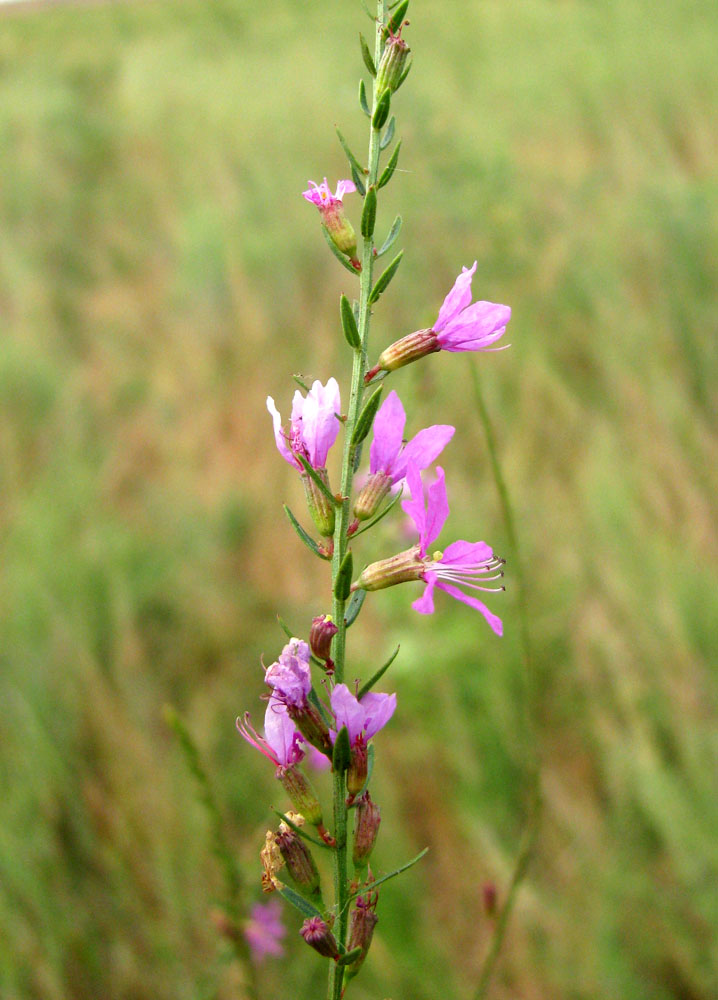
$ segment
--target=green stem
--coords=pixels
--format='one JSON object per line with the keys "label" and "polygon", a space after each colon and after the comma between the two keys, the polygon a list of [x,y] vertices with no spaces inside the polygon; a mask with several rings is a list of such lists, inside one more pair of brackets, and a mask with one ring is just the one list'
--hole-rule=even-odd
{"label": "green stem", "polygon": [[[361,346],[354,350],[350,394],[346,417],[341,476],[341,506],[337,509],[332,564],[333,618],[338,630],[334,638],[332,652],[335,682],[342,683],[345,675],[346,645],[346,628],[344,620],[346,601],[334,595],[334,585],[348,546],[348,530],[350,522],[352,485],[355,471],[356,448],[351,444],[364,393],[364,377],[367,367],[367,350],[371,317],[369,298],[372,288],[374,257],[374,235],[363,240],[361,262],[358,329]],[[347,810],[344,777],[334,774],[334,836],[338,845],[333,855],[334,895],[338,918],[334,934],[343,946],[346,942],[348,915],[347,852]],[[367,189],[378,182],[380,132],[370,125],[368,157]],[[344,967],[330,960],[327,1000],[341,1000]],[[383,47],[382,30],[386,20],[386,0],[377,0],[377,31],[375,45],[375,66],[379,64]],[[376,86],[374,82],[373,90],[372,115],[376,106]]]}
{"label": "green stem", "polygon": [[516,862],[506,898],[499,912],[488,952],[483,964],[474,1000],[482,1000],[486,997],[506,933],[518,890],[527,872],[537,840],[541,819],[542,805],[540,751],[536,726],[536,689],[534,661],[529,628],[525,579],[511,501],[501,468],[493,427],[483,395],[476,363],[470,365],[476,407],[485,433],[491,468],[498,494],[510,550],[509,555],[517,587],[517,600],[519,615],[519,625],[524,666],[523,688],[524,723],[523,728],[527,741],[527,758],[529,762],[529,798],[528,813]]}

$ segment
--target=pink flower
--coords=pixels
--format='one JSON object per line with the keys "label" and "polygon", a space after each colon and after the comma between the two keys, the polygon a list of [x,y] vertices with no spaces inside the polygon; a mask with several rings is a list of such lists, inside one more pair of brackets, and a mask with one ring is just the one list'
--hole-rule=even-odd
{"label": "pink flower", "polygon": [[267,955],[278,957],[284,954],[284,949],[280,941],[286,934],[286,930],[282,923],[281,916],[281,905],[278,900],[271,900],[266,903],[257,903],[252,906],[250,919],[246,923],[244,929],[245,936],[251,951],[252,959],[257,963],[261,962]]}
{"label": "pink flower", "polygon": [[392,716],[396,707],[396,694],[386,694],[369,692],[359,701],[345,684],[337,684],[331,694],[331,705],[335,718],[337,732],[346,725],[351,746],[364,745],[381,729],[385,726]]}
{"label": "pink flower", "polygon": [[476,260],[470,269],[463,267],[462,272],[457,278],[453,287],[445,299],[433,328],[439,349],[455,352],[485,350],[503,335],[511,316],[510,307],[485,301],[479,301],[471,304],[471,282],[477,266]]}
{"label": "pink flower", "polygon": [[370,476],[357,497],[354,512],[358,520],[364,520],[373,516],[390,489],[405,478],[408,464],[414,464],[420,469],[424,469],[435,460],[455,433],[455,427],[448,425],[434,425],[418,432],[406,445],[403,440],[406,417],[404,408],[396,392],[392,391],[383,402],[376,415],[373,426],[373,440],[370,452]]}
{"label": "pink flower", "polygon": [[339,180],[337,186],[335,195],[332,195],[325,176],[322,183],[318,185],[313,181],[309,180],[310,188],[302,193],[304,198],[316,206],[321,210],[325,210],[332,207],[338,202],[342,202],[345,194],[357,192],[354,183],[350,180]]}
{"label": "pink flower", "polygon": [[249,713],[245,713],[243,721],[237,720],[238,731],[247,741],[278,767],[287,767],[300,762],[304,756],[304,751],[300,743],[301,737],[289,715],[285,704],[273,695],[269,699],[265,715],[265,737],[258,735],[251,724]]}
{"label": "pink flower", "polygon": [[423,595],[411,605],[418,613],[429,614],[434,612],[433,591],[437,588],[481,612],[496,635],[504,633],[502,623],[481,601],[463,592],[456,584],[474,590],[493,592],[503,590],[503,586],[493,587],[485,585],[502,577],[501,567],[503,560],[495,557],[490,547],[484,542],[473,543],[461,540],[452,543],[442,552],[438,551],[429,556],[428,547],[438,536],[449,512],[443,468],[437,467],[437,480],[429,486],[426,496],[419,471],[413,464],[407,468],[406,480],[411,492],[411,498],[402,502],[402,507],[411,518],[419,534],[418,544],[396,556],[370,564],[362,572],[352,589],[376,590],[413,580],[423,580],[426,584]]}
{"label": "pink flower", "polygon": [[336,381],[332,376],[324,387],[317,379],[305,398],[298,389],[294,394],[289,431],[285,431],[281,423],[281,417],[271,396],[267,398],[267,408],[273,420],[276,445],[282,457],[301,472],[302,467],[296,456],[301,454],[315,470],[326,467],[327,455],[339,432],[338,416],[341,411],[340,392]]}
{"label": "pink flower", "polygon": [[285,646],[277,661],[267,668],[264,681],[274,689],[276,698],[286,706],[303,707],[306,703],[311,686],[310,664],[310,652],[308,644],[302,640],[293,638]]}
{"label": "pink flower", "polygon": [[376,365],[365,374],[365,382],[371,381],[379,371],[392,371],[423,357],[441,350],[452,352],[500,350],[490,346],[503,336],[511,315],[510,307],[486,301],[471,302],[472,295],[471,288],[472,279],[477,267],[476,261],[470,269],[464,267],[443,303],[433,328],[418,330],[394,342],[382,352]]}
{"label": "pink flower", "polygon": [[324,225],[332,241],[338,250],[349,258],[352,266],[357,271],[361,271],[361,264],[357,257],[357,243],[356,234],[351,224],[344,214],[343,199],[345,194],[355,192],[356,188],[351,180],[340,180],[337,185],[336,194],[332,195],[326,179],[319,185],[312,181],[309,182],[311,186],[308,190],[303,192],[303,197],[318,208]]}

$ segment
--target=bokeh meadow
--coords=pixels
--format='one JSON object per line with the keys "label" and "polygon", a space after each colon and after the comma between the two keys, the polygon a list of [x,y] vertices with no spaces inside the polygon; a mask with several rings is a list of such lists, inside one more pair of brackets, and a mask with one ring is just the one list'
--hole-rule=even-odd
{"label": "bokeh meadow", "polygon": [[[374,313],[374,345],[431,323],[458,270],[478,258],[477,295],[513,306],[509,351],[473,358],[439,355],[398,372],[391,382],[411,407],[409,432],[438,421],[459,428],[442,461],[452,490],[451,537],[484,538],[505,553],[506,531],[475,399],[471,365],[476,365],[515,510],[526,582],[533,671],[526,677],[511,565],[506,596],[491,599],[507,630],[498,641],[474,612],[446,599],[427,620],[411,612],[409,586],[369,596],[349,647],[365,672],[402,643],[384,686],[399,693],[399,710],[382,738],[375,797],[384,811],[376,868],[387,871],[429,845],[427,858],[382,891],[375,947],[351,994],[357,1000],[469,1000],[493,930],[481,887],[492,882],[503,899],[525,825],[527,774],[540,749],[544,808],[537,848],[517,902],[491,994],[497,1000],[713,1000],[718,992],[718,516],[718,128],[718,6],[710,0],[531,0],[525,3],[412,1],[410,39],[416,66],[394,103],[403,142],[400,167],[381,205],[380,231],[402,212],[404,264]],[[308,178],[348,176],[334,124],[362,151],[367,130],[355,96],[362,66],[356,34],[372,30],[359,2],[162,1],[5,8],[0,15],[0,996],[5,1000],[236,1000],[242,984],[208,915],[223,891],[208,820],[162,706],[174,705],[201,749],[245,880],[245,905],[260,900],[258,850],[283,801],[269,765],[236,735],[234,718],[248,707],[261,716],[261,654],[271,663],[284,641],[275,614],[305,635],[311,615],[326,611],[328,568],[313,561],[284,520],[282,500],[302,510],[301,486],[274,449],[264,398],[270,392],[286,412],[296,371],[312,378],[348,371],[337,301],[353,284],[326,249],[315,212],[300,196]],[[324,971],[297,935],[300,918],[288,912],[287,958],[259,967],[262,997],[321,996]],[[384,523],[354,556],[364,562],[394,552],[400,522]]]}

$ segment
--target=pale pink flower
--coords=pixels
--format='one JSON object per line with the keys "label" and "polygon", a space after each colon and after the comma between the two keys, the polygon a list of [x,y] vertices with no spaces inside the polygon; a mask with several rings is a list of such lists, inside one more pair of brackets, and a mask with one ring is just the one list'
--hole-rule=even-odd
{"label": "pale pink flower", "polygon": [[340,391],[336,381],[332,376],[324,387],[317,379],[305,397],[298,389],[294,395],[289,430],[285,431],[272,397],[267,397],[267,408],[273,420],[275,441],[279,452],[285,460],[299,470],[304,471],[296,455],[301,455],[315,469],[325,469],[328,453],[338,435],[340,423],[338,417],[341,411]]}
{"label": "pale pink flower", "polygon": [[300,762],[304,756],[304,750],[300,743],[302,738],[294,723],[289,717],[285,702],[272,695],[269,700],[265,714],[265,737],[260,736],[252,726],[249,713],[245,713],[243,720],[237,719],[237,729],[245,739],[278,767],[287,767]]}
{"label": "pale pink flower", "polygon": [[388,694],[369,692],[359,700],[344,683],[335,686],[331,694],[331,705],[335,718],[337,732],[345,725],[347,729],[351,746],[355,747],[359,744],[365,745],[391,718],[396,708],[396,694]]}

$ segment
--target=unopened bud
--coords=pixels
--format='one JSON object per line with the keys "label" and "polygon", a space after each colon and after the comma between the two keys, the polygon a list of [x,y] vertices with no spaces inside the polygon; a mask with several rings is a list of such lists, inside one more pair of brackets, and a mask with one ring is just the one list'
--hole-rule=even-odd
{"label": "unopened bud", "polygon": [[383,54],[377,70],[376,83],[376,91],[378,96],[386,90],[395,91],[400,84],[410,50],[406,42],[398,35],[394,36],[390,34],[387,39]]}
{"label": "unopened bud", "polygon": [[[301,477],[304,487],[307,506],[318,532],[325,537],[329,537],[333,535],[335,524],[335,508],[326,495],[309,475],[302,473]],[[320,468],[315,471],[325,484],[329,485],[327,469]]]}
{"label": "unopened bud", "polygon": [[304,940],[322,956],[334,959],[338,957],[339,953],[337,943],[327,923],[320,917],[313,917],[306,919],[299,931]]}
{"label": "unopened bud", "polygon": [[318,710],[310,702],[306,701],[301,705],[287,704],[287,710],[289,715],[306,741],[331,759],[333,750],[328,727]]}
{"label": "unopened bud", "polygon": [[283,824],[284,829],[275,835],[275,841],[289,872],[297,885],[308,895],[320,894],[320,882],[318,870],[309,849],[303,840],[295,831]]}
{"label": "unopened bud", "polygon": [[350,765],[347,771],[347,789],[349,793],[349,797],[348,801],[350,805],[365,786],[368,774],[368,764],[367,747],[361,739],[352,747],[352,752]]}
{"label": "unopened bud", "polygon": [[357,497],[354,508],[354,515],[359,520],[365,520],[373,516],[388,493],[392,483],[391,477],[381,472],[371,474]]}
{"label": "unopened bud", "polygon": [[356,868],[365,868],[374,847],[377,837],[381,819],[379,807],[372,801],[368,792],[361,797],[356,807],[353,852],[353,863]]}
{"label": "unopened bud", "polygon": [[338,628],[330,616],[325,615],[313,617],[309,638],[309,642],[312,653],[319,659],[331,664],[331,647],[333,636],[338,632]]}
{"label": "unopened bud", "polygon": [[294,764],[287,767],[280,767],[277,772],[277,776],[282,784],[295,809],[302,814],[311,825],[319,827],[322,823],[322,809],[315,792],[308,778]]}
{"label": "unopened bud", "polygon": [[353,589],[363,589],[369,591],[382,589],[405,582],[421,580],[425,571],[425,566],[420,554],[420,549],[417,545],[390,558],[375,562],[366,567],[353,585]]}
{"label": "unopened bud", "polygon": [[357,257],[357,240],[355,230],[345,215],[341,200],[332,199],[331,203],[320,207],[322,220],[336,248],[348,256],[353,263],[359,264]]}
{"label": "unopened bud", "polygon": [[431,329],[423,329],[410,334],[393,343],[382,352],[377,363],[377,369],[382,370],[393,371],[418,359],[440,350],[436,333]]}
{"label": "unopened bud", "polygon": [[365,959],[372,941],[374,929],[378,920],[375,911],[377,896],[376,892],[365,897],[358,897],[355,908],[351,912],[347,951],[350,952],[357,948],[361,949],[360,955],[347,969],[346,975],[348,979],[356,975]]}

